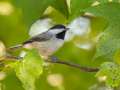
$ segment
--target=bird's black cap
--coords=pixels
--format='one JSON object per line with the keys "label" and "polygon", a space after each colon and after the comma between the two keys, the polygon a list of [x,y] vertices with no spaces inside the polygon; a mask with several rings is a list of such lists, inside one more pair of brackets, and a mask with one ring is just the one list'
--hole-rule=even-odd
{"label": "bird's black cap", "polygon": [[63,29],[67,28],[65,26],[61,24],[58,24],[54,26],[49,29],[62,29],[65,28]]}

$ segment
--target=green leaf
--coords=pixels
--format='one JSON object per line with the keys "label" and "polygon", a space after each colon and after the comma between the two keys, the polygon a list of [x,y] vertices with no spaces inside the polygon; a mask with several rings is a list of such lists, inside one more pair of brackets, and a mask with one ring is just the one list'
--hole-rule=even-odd
{"label": "green leaf", "polygon": [[113,59],[114,57],[115,62],[120,65],[120,49],[118,49],[115,53]]}
{"label": "green leaf", "polygon": [[108,3],[108,0],[96,0],[99,1],[101,3]]}
{"label": "green leaf", "polygon": [[40,18],[40,17],[51,2],[53,0],[13,0],[13,1],[17,7],[21,10],[23,19],[27,24],[28,25],[30,25],[35,21]]}
{"label": "green leaf", "polygon": [[[49,14],[46,15],[51,18],[52,18],[53,21],[57,24],[66,24],[67,22],[67,18],[61,13],[57,10],[53,8],[50,7],[51,11]],[[48,9],[47,9],[48,11],[50,10]]]}
{"label": "green leaf", "polygon": [[[84,13],[84,9],[91,7],[92,7],[92,4],[96,2],[94,1],[98,1],[100,4],[109,3],[109,0],[69,0],[71,1],[70,4],[70,12],[71,10],[70,14],[71,12],[70,16],[70,20],[71,20],[79,16]],[[120,0],[112,0],[112,2],[117,2]]]}
{"label": "green leaf", "polygon": [[24,90],[35,90],[35,82],[39,77],[42,73],[42,61],[37,51],[35,50],[32,50],[28,51],[26,56],[25,56],[24,60],[16,64],[15,69],[17,77],[19,78],[22,83],[24,88],[26,89]]}
{"label": "green leaf", "polygon": [[[101,4],[110,2],[109,0],[96,0],[99,1]],[[111,2],[119,2],[119,0],[112,0]]]}
{"label": "green leaf", "polygon": [[94,38],[98,36],[99,34],[103,32],[108,25],[108,23],[106,19],[99,17],[93,17],[89,20],[91,20],[91,29],[90,36]]}
{"label": "green leaf", "polygon": [[120,65],[110,62],[106,62],[102,64],[100,70],[96,75],[97,77],[104,76],[106,77],[106,81],[105,81],[107,85],[114,87],[118,87],[120,84]]}
{"label": "green leaf", "polygon": [[67,17],[68,17],[68,13],[69,14],[67,5],[66,0],[13,0],[13,1],[17,7],[21,10],[23,19],[25,22],[26,24],[27,22],[28,27],[34,22],[40,18],[43,14],[44,12],[48,7],[49,6],[51,6],[55,8],[65,15]]}
{"label": "green leaf", "polygon": [[116,51],[116,50],[120,48],[120,32],[119,34],[120,30],[120,11],[119,13],[120,8],[120,4],[118,3],[105,3],[107,4],[103,4],[92,8],[87,9],[87,11],[95,15],[95,16],[99,16],[104,18],[107,19],[107,20],[109,24],[107,28],[103,33],[103,34],[100,39],[97,46],[97,50],[95,56],[95,58],[102,57],[109,59],[113,59],[113,56]]}
{"label": "green leaf", "polygon": [[6,77],[2,80],[0,82],[1,86],[1,90],[25,90],[22,86],[21,82],[19,80],[16,76],[14,70],[13,70],[9,68],[8,73],[7,71],[5,75]]}
{"label": "green leaf", "polygon": [[94,0],[71,0],[70,5],[71,10],[71,14],[70,19],[73,19],[79,16],[83,13],[82,10],[86,8],[90,7]]}
{"label": "green leaf", "polygon": [[67,19],[69,15],[68,6],[66,0],[53,0],[53,2],[51,4],[54,8],[61,12]]}
{"label": "green leaf", "polygon": [[[24,25],[21,21],[21,19],[20,21],[21,17],[19,17],[19,15],[17,11],[15,11],[15,12],[8,16],[0,16],[0,40],[1,40],[5,43],[6,47],[9,46],[10,46],[23,42],[27,37],[28,39],[28,34],[26,33],[28,33],[25,26]],[[25,37],[20,37],[23,36]]]}

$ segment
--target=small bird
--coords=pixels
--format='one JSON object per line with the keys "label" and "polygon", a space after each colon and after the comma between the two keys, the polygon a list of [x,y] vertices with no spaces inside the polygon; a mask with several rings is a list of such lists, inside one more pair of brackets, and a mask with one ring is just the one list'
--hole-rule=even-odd
{"label": "small bird", "polygon": [[52,27],[47,31],[37,35],[22,43],[22,44],[15,47],[11,47],[14,48],[21,47],[21,46],[25,48],[30,48],[28,47],[32,48],[36,48],[39,52],[41,56],[45,59],[46,59],[50,56],[56,51],[64,44],[64,40],[66,32],[69,28],[67,28],[63,25],[59,24],[57,25],[56,25]]}

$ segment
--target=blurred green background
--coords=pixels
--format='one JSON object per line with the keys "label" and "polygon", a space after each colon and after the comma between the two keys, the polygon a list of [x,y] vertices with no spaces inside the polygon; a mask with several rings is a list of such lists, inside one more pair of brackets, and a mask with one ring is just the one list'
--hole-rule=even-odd
{"label": "blurred green background", "polygon": [[[29,30],[32,24],[37,20],[41,18],[45,18],[50,17],[57,25],[58,23],[68,25],[73,20],[79,16],[84,14],[84,9],[91,6],[95,1],[96,0],[71,0],[71,3],[70,0],[36,0],[0,0],[0,40],[4,43],[7,48],[14,45],[19,44],[29,38]],[[42,75],[37,79],[35,83],[36,87],[36,90],[95,90],[90,88],[99,82],[95,76],[95,73],[83,72],[78,69],[62,65],[55,64],[53,65],[49,65],[45,67],[44,67]],[[78,37],[78,36],[72,40],[64,44],[64,46],[54,54],[58,56],[58,57],[65,61],[68,61],[76,63],[84,66],[97,67],[104,61],[102,58],[98,58],[100,59],[95,61],[93,59],[96,49],[96,41],[93,40],[97,38],[97,37],[107,25],[107,21],[103,18],[99,17],[87,17],[90,21],[90,30],[89,34]],[[5,73],[5,77],[4,79],[0,78],[0,90],[24,90],[24,89],[20,80],[16,77],[15,73],[16,72],[8,67]],[[84,42],[88,42],[93,45],[90,49],[86,49],[77,47],[74,43],[82,44],[81,41],[84,43]],[[1,78],[2,77],[3,71],[0,74]],[[71,4],[71,8],[70,10],[70,6]]]}

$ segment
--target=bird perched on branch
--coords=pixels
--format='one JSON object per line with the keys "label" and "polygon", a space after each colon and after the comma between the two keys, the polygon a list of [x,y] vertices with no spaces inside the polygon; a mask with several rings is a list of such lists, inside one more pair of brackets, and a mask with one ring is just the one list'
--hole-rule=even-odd
{"label": "bird perched on branch", "polygon": [[63,25],[60,24],[56,25],[52,27],[49,29],[47,30],[49,31],[44,32],[33,37],[19,45],[12,47],[9,49],[13,49],[21,47],[26,48],[36,48],[39,52],[41,56],[46,59],[50,56],[56,51],[64,44],[64,40],[66,32],[69,28],[67,28]]}

